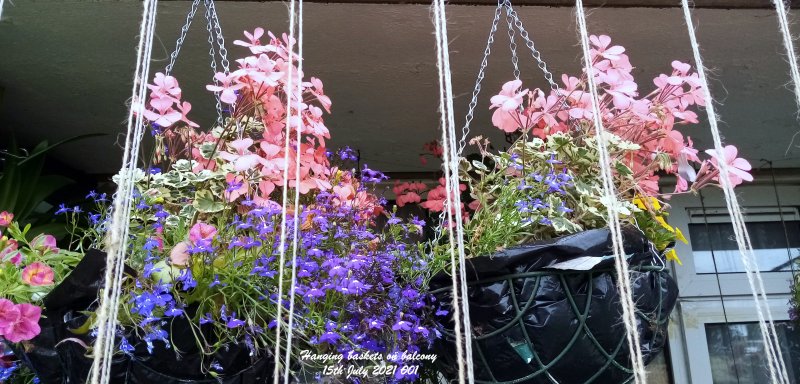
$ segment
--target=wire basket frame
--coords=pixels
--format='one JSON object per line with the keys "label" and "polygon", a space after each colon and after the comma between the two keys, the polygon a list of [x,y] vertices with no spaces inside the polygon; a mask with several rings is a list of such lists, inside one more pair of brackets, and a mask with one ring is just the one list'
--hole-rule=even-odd
{"label": "wire basket frame", "polygon": [[[514,311],[509,318],[480,320],[481,311],[473,306],[473,343],[476,383],[506,384],[529,383],[578,383],[563,379],[563,369],[566,360],[583,360],[582,355],[594,362],[585,368],[595,373],[579,382],[585,384],[607,382],[609,376],[616,377],[615,382],[626,383],[633,379],[633,372],[629,365],[628,351],[617,298],[612,311],[607,302],[599,303],[607,316],[614,316],[616,320],[602,319],[602,324],[614,323],[622,330],[615,335],[615,340],[609,343],[606,335],[597,336],[598,329],[592,327],[593,315],[598,317],[598,309],[592,306],[598,301],[593,299],[598,278],[615,280],[613,268],[581,272],[577,271],[547,270],[510,274],[469,282],[469,298],[473,299],[481,288],[500,282],[507,288],[510,307]],[[637,317],[640,322],[639,331],[648,335],[650,340],[648,351],[644,351],[649,361],[659,353],[666,339],[666,328],[675,298],[665,296],[674,284],[663,266],[639,265],[631,268],[632,280],[643,284],[654,280],[658,286],[646,287],[644,291],[657,291],[654,300],[641,300],[654,305],[649,308],[637,304]],[[561,316],[569,316],[571,323],[552,328],[570,328],[570,332],[562,331],[560,337],[568,341],[562,346],[544,346],[530,330],[534,307],[544,304],[536,299],[544,291],[562,294],[570,312]],[[523,374],[510,379],[509,372],[500,372],[495,368],[498,359],[505,360],[509,358],[516,359]],[[442,287],[432,291],[443,302],[448,302],[449,287]],[[452,340],[454,336],[450,330],[445,330],[444,340]],[[440,366],[446,373],[449,362],[444,358]],[[492,330],[488,332],[481,331],[487,324]],[[634,296],[643,293],[634,288]],[[575,285],[581,287],[579,291],[572,290]],[[592,347],[590,351],[584,350],[587,345]],[[498,352],[498,346],[506,347]],[[578,371],[582,367],[572,367]]]}

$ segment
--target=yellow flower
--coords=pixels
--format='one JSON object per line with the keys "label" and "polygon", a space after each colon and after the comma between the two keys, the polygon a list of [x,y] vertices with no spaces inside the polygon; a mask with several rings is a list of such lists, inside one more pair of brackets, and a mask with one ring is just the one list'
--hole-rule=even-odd
{"label": "yellow flower", "polygon": [[681,229],[675,228],[674,228],[676,236],[677,239],[681,241],[685,244],[688,244],[688,240],[686,239],[680,230]]}
{"label": "yellow flower", "polygon": [[674,261],[678,263],[680,265],[682,265],[682,263],[680,259],[679,259],[675,250],[674,249],[670,249],[666,254],[666,256],[667,260]]}
{"label": "yellow flower", "polygon": [[648,206],[654,210],[660,211],[662,207],[661,207],[660,203],[657,198],[651,197],[646,198],[649,203],[646,204],[645,200],[641,197],[636,197],[633,201],[636,206],[644,210],[648,210]]}

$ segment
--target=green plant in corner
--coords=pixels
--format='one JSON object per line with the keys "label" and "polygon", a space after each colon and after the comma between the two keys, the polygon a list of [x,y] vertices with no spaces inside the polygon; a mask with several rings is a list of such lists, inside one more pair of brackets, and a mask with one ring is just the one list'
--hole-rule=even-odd
{"label": "green plant in corner", "polygon": [[100,136],[105,134],[84,134],[65,139],[52,144],[45,140],[40,142],[29,151],[19,147],[13,136],[6,140],[8,148],[0,148],[0,203],[0,211],[13,212],[20,223],[33,225],[29,235],[35,236],[40,233],[48,232],[57,236],[67,234],[63,223],[53,222],[52,215],[37,215],[36,208],[46,199],[67,185],[75,181],[62,175],[43,175],[46,157],[53,149],[70,142],[92,137]]}

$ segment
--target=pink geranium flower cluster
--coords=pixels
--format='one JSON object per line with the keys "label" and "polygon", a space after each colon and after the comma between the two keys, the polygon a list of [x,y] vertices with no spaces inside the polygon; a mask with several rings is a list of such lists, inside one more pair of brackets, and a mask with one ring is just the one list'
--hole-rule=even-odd
{"label": "pink geranium flower cluster", "polygon": [[[192,105],[180,100],[181,92],[178,82],[174,77],[158,73],[150,87],[150,100],[142,115],[159,129],[159,140],[165,140],[172,160],[184,155],[197,161],[194,171],[206,169],[214,170],[223,165],[230,165],[226,179],[230,187],[224,193],[230,202],[246,196],[264,207],[271,199],[270,195],[279,187],[283,187],[284,173],[288,169],[289,187],[298,189],[303,194],[332,188],[330,165],[326,155],[325,141],[331,136],[323,120],[323,114],[330,111],[331,100],[324,92],[322,81],[313,77],[306,82],[295,64],[301,59],[295,54],[289,55],[295,42],[285,35],[279,38],[268,32],[266,43],[262,43],[265,31],[258,27],[253,33],[245,32],[246,41],[236,40],[234,44],[247,47],[252,54],[236,61],[239,68],[230,73],[216,73],[215,84],[208,85],[207,89],[217,94],[222,102],[226,104],[230,116],[221,126],[221,134],[203,133],[195,128],[199,126],[186,117]],[[200,150],[201,144],[213,144],[215,159],[210,159]],[[296,151],[298,130],[301,138],[299,144],[300,174],[296,176],[293,161],[298,155]],[[284,147],[287,133],[291,142],[288,157]]]}
{"label": "pink geranium flower cluster", "polygon": [[[609,36],[591,36],[593,71],[599,90],[599,100],[603,123],[606,129],[623,140],[637,144],[639,148],[631,158],[621,159],[634,173],[639,195],[654,196],[659,195],[658,186],[659,173],[674,174],[677,178],[676,193],[698,189],[719,178],[718,161],[725,161],[729,166],[733,185],[753,180],[749,172],[752,166],[745,160],[737,157],[737,149],[733,146],[727,146],[723,155],[711,150],[706,151],[712,158],[701,161],[690,137],[677,130],[678,125],[698,124],[697,115],[689,108],[704,105],[702,84],[689,64],[673,60],[671,73],[658,75],[653,81],[656,88],[642,96],[632,74],[633,68],[622,46],[612,44]],[[491,98],[492,122],[498,128],[508,133],[526,133],[542,138],[557,132],[575,132],[575,127],[588,127],[588,130],[579,130],[580,134],[593,133],[593,115],[585,70],[582,77],[562,76],[563,88],[546,93],[539,89],[523,89],[521,80],[510,81],[504,84],[500,93]],[[665,167],[656,158],[663,153],[671,159],[671,166]]]}

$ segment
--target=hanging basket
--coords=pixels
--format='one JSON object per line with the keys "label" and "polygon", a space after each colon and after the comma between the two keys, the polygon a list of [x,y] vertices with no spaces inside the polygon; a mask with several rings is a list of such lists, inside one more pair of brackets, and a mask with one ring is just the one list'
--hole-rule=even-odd
{"label": "hanging basket", "polygon": [[[72,272],[44,300],[45,311],[40,321],[41,333],[33,339],[13,347],[15,355],[36,374],[42,384],[61,384],[84,383],[88,377],[93,360],[85,354],[92,341],[85,332],[88,316],[81,312],[93,307],[103,281],[106,253],[90,249]],[[245,344],[230,345],[211,356],[204,356],[198,351],[191,331],[184,317],[174,319],[170,329],[173,348],[166,348],[158,342],[151,354],[143,342],[138,341],[134,334],[127,335],[128,340],[136,349],[130,354],[117,353],[112,363],[110,382],[133,384],[199,384],[203,383],[246,384],[266,383],[272,376],[273,364],[271,357],[265,352],[256,357],[250,356],[250,351]],[[202,367],[213,360],[222,368],[218,378],[202,373]],[[136,274],[132,270],[126,269],[126,274]]]}
{"label": "hanging basket", "polygon": [[[547,242],[530,244],[506,250],[495,255],[472,258],[467,260],[468,297],[472,334],[474,373],[477,383],[624,383],[632,378],[625,328],[623,324],[612,256],[601,256],[611,254],[611,242],[608,229],[586,231]],[[624,229],[625,250],[628,257],[643,357],[646,364],[661,352],[666,342],[668,317],[675,305],[678,293],[677,286],[664,267],[664,260],[636,229]],[[438,354],[437,364],[446,377],[455,378],[457,365],[452,317],[446,325],[448,331],[442,341],[433,346]],[[452,305],[450,276],[437,276],[433,294],[446,305]]]}

